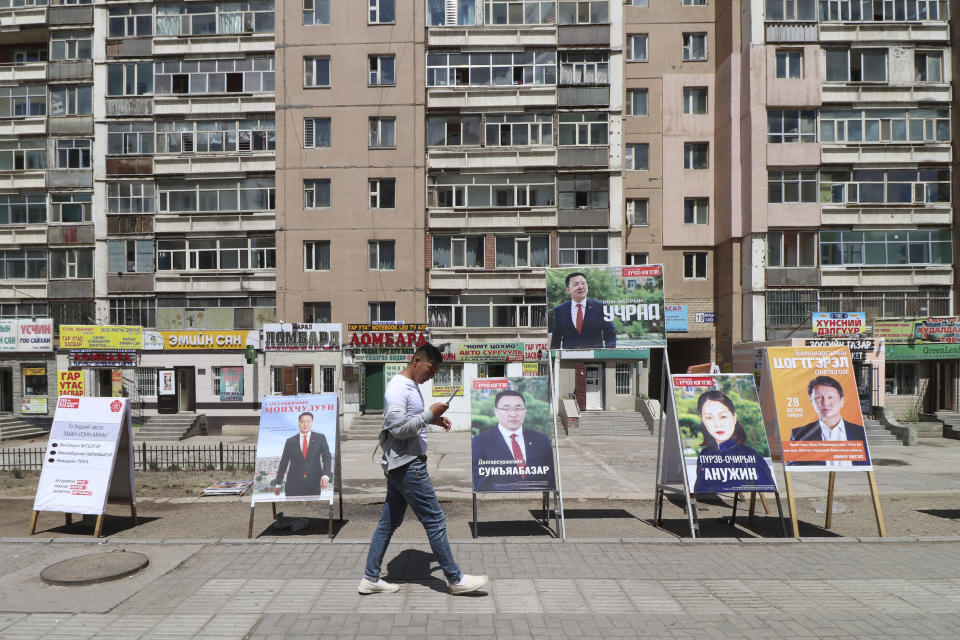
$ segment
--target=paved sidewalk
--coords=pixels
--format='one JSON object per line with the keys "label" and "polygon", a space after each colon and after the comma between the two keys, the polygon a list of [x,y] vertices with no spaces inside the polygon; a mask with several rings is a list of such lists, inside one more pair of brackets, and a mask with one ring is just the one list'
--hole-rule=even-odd
{"label": "paved sidewalk", "polygon": [[[866,639],[871,638],[956,638],[960,620],[960,541],[858,541],[847,539],[793,542],[656,542],[648,541],[538,542],[493,540],[454,543],[456,557],[465,570],[491,574],[489,592],[472,597],[449,597],[427,545],[396,544],[388,552],[388,574],[403,586],[399,593],[359,596],[356,591],[366,551],[366,543],[197,542],[123,544],[114,538],[104,544],[0,541],[0,639],[69,639],[97,638],[150,639],[411,638],[619,638],[623,637],[796,638]],[[145,553],[152,562],[143,572],[123,580],[86,587],[47,587],[38,578],[40,569],[62,558],[123,549]]]}

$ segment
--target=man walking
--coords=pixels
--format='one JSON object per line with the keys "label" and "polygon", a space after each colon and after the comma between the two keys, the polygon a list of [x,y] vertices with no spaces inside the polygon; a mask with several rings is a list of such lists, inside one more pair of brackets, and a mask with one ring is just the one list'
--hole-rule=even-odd
{"label": "man walking", "polygon": [[454,560],[447,536],[445,516],[440,506],[427,471],[426,460],[428,424],[435,424],[449,431],[452,422],[441,415],[449,408],[446,403],[436,403],[426,410],[418,386],[434,376],[442,360],[442,353],[429,343],[417,348],[408,366],[389,382],[385,392],[384,424],[380,433],[379,446],[383,453],[381,462],[387,481],[387,493],[380,519],[371,541],[364,574],[358,588],[360,594],[399,591],[399,585],[388,583],[380,579],[382,561],[393,533],[401,525],[408,504],[424,527],[432,549],[449,583],[451,594],[458,595],[479,590],[488,583],[487,575],[473,576],[462,573]]}

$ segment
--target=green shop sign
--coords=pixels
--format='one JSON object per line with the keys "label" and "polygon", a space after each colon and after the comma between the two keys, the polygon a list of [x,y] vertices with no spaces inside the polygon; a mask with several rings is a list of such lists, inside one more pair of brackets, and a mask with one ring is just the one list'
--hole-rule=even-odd
{"label": "green shop sign", "polygon": [[925,343],[911,345],[901,344],[885,345],[885,360],[921,360],[960,359],[960,343]]}

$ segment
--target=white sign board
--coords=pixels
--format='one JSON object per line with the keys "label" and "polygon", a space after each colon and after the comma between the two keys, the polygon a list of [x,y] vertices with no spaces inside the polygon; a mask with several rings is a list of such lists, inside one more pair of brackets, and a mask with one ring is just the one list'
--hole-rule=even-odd
{"label": "white sign board", "polygon": [[52,352],[53,320],[48,318],[34,319],[18,319],[0,320],[0,352]]}
{"label": "white sign board", "polygon": [[83,514],[105,514],[108,499],[134,502],[134,483],[132,459],[129,454],[130,425],[127,399],[121,398],[79,397],[62,396],[58,400],[34,504],[33,511],[52,511]]}

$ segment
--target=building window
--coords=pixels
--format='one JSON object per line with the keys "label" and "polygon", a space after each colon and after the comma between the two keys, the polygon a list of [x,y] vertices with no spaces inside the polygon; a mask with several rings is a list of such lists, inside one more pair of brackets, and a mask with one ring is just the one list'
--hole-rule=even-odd
{"label": "building window", "polygon": [[65,85],[63,86],[51,86],[50,91],[50,116],[92,115],[92,85]]}
{"label": "building window", "polygon": [[860,48],[856,49],[825,49],[826,63],[826,82],[874,82],[881,83],[887,81],[887,62],[888,50],[884,48]]}
{"label": "building window", "polygon": [[816,119],[817,115],[815,110],[775,109],[768,109],[767,115],[768,123],[768,143],[809,143],[816,142]]}
{"label": "building window", "polygon": [[331,302],[303,302],[303,321],[306,323],[327,323],[331,322]]}
{"label": "building window", "polygon": [[331,118],[304,118],[304,148],[327,148],[331,146]]}
{"label": "building window", "polygon": [[47,396],[48,392],[48,382],[46,366],[35,366],[27,367],[21,366],[23,390],[23,396]]}
{"label": "building window", "polygon": [[303,0],[303,25],[330,25],[330,0]]}
{"label": "building window", "polygon": [[304,57],[304,88],[330,87],[330,57]]}
{"label": "building window", "polygon": [[649,143],[632,143],[626,145],[626,170],[631,170],[644,171],[649,170]]}
{"label": "building window", "polygon": [[160,95],[245,93],[273,92],[275,79],[274,72],[274,57],[265,58],[252,58],[204,60],[202,68],[199,60],[166,60],[156,62],[156,93]]}
{"label": "building window", "polygon": [[165,121],[156,123],[157,135],[157,152],[182,154],[195,152],[208,153],[243,153],[272,150],[276,148],[275,122],[273,118],[239,120]]}
{"label": "building window", "polygon": [[463,368],[463,364],[443,364],[437,370],[433,378],[433,386],[447,388],[451,389],[462,386],[463,382],[462,374]]}
{"label": "building window", "polygon": [[559,145],[566,146],[593,146],[606,145],[608,141],[608,118],[606,113],[593,113],[576,112],[572,113],[559,113]]}
{"label": "building window", "polygon": [[91,140],[87,139],[56,139],[56,168],[61,169],[89,169],[91,166]]}
{"label": "building window", "polygon": [[[477,23],[476,0],[427,0],[427,26],[456,26],[473,25]],[[491,24],[493,12],[486,12],[488,24]],[[544,4],[554,5],[553,1]]]}
{"label": "building window", "polygon": [[683,113],[690,115],[700,115],[707,114],[708,106],[707,102],[708,90],[706,87],[687,87],[683,89]]}
{"label": "building window", "polygon": [[816,267],[816,254],[817,232],[809,231],[769,231],[767,235],[767,266],[772,268],[787,267]]}
{"label": "building window", "polygon": [[108,213],[153,213],[155,209],[155,184],[150,181],[124,181],[120,182],[107,182],[107,195]]}
{"label": "building window", "polygon": [[46,115],[47,91],[46,85],[36,84],[23,84],[16,86],[0,87],[0,118],[18,118],[37,117]]}
{"label": "building window", "polygon": [[369,65],[369,75],[368,84],[371,86],[395,86],[395,55],[372,55],[368,57]]}
{"label": "building window", "polygon": [[[553,120],[551,114],[523,114],[485,115],[485,146],[551,146],[553,142]],[[460,116],[458,120],[451,117],[446,118],[446,141],[459,140],[462,145],[479,144],[480,117]],[[434,122],[437,118],[431,117],[430,122]],[[437,132],[439,138],[439,122]]]}
{"label": "building window", "polygon": [[93,249],[58,249],[50,251],[50,279],[85,279],[93,277]]}
{"label": "building window", "polygon": [[648,0],[625,0],[625,4],[629,6],[646,7],[648,6]]}
{"label": "building window", "polygon": [[629,226],[649,226],[649,200],[645,198],[641,199],[626,199],[626,219]]}
{"label": "building window", "polygon": [[632,395],[633,364],[630,362],[617,362],[615,372],[615,393],[618,395]]}
{"label": "building window", "polygon": [[923,109],[836,110],[821,110],[819,114],[820,118],[820,142],[911,142],[915,143],[950,142],[950,115],[948,109]]}
{"label": "building window", "polygon": [[0,225],[45,224],[47,220],[46,194],[42,193],[0,194]]}
{"label": "building window", "polygon": [[781,79],[799,79],[803,77],[803,50],[792,50],[782,49],[776,51],[776,78]]}
{"label": "building window", "polygon": [[30,49],[13,50],[11,58],[14,66],[21,66],[39,62],[43,62],[47,60],[47,53],[45,49],[41,48],[32,48]]}
{"label": "building window", "polygon": [[391,24],[395,22],[395,0],[369,0],[369,11],[368,24]]}
{"label": "building window", "polygon": [[820,20],[825,21],[875,21],[879,22],[890,21],[929,21],[946,20],[948,15],[947,0],[902,0],[882,2],[878,0],[871,2],[856,0],[830,0],[826,2],[821,0]]}
{"label": "building window", "polygon": [[88,31],[52,31],[50,38],[50,59],[55,61],[76,60],[90,60],[92,56],[92,33]]}
{"label": "building window", "polygon": [[559,209],[606,209],[609,205],[609,176],[602,174],[587,174],[583,175],[569,174],[560,174],[558,183],[559,203]]}
{"label": "building window", "polygon": [[626,255],[626,265],[637,266],[649,264],[649,254],[645,252],[628,252]]}
{"label": "building window", "polygon": [[[484,0],[484,11],[485,21],[487,25],[525,24],[529,25],[542,24],[556,24],[556,3],[548,0]],[[459,0],[454,3],[447,1],[447,6],[455,10],[447,15],[456,16],[455,6],[459,4],[460,14],[472,14],[474,10],[472,0]],[[450,23],[448,18],[447,24],[457,24],[456,22]],[[438,1],[431,0],[431,4]]]}
{"label": "building window", "polygon": [[952,263],[952,237],[949,229],[922,230],[820,231],[820,258],[822,266],[859,266],[948,265]]}
{"label": "building window", "polygon": [[47,272],[48,258],[46,249],[11,249],[7,250],[0,250],[0,279],[34,279],[47,278]]}
{"label": "building window", "polygon": [[[482,133],[481,116],[462,116],[458,114],[443,116],[430,116],[427,120],[427,146],[480,146]],[[499,115],[497,116],[487,116],[488,128],[491,132],[488,136],[488,145],[499,145],[499,132],[495,123],[502,122],[506,116]],[[510,138],[508,134],[505,144],[510,145]],[[522,116],[533,119],[536,115]],[[545,118],[548,116],[539,116]],[[539,136],[537,140],[539,144]]]}
{"label": "building window", "polygon": [[142,155],[154,153],[154,122],[108,122],[108,140],[107,155]]}
{"label": "building window", "polygon": [[648,38],[647,34],[627,34],[627,62],[648,62]]}
{"label": "building window", "polygon": [[151,367],[139,367],[136,369],[137,381],[137,391],[139,396],[152,396],[156,395],[156,384],[157,368]]}
{"label": "building window", "polygon": [[115,63],[107,64],[107,96],[123,96],[146,95],[153,92],[153,62],[133,62],[131,63]]}
{"label": "building window", "polygon": [[91,220],[92,198],[92,193],[72,192],[51,194],[51,222],[87,222]]}
{"label": "building window", "polygon": [[428,176],[427,199],[427,206],[431,208],[480,208],[553,207],[556,190],[556,178],[550,174],[525,173],[507,176],[492,174],[444,174]]}
{"label": "building window", "polygon": [[684,279],[707,279],[707,252],[683,252],[684,268]]}
{"label": "building window", "polygon": [[925,168],[836,170],[821,170],[820,175],[820,202],[827,203],[896,204],[900,205],[950,203],[950,170],[942,167]]}
{"label": "building window", "polygon": [[154,269],[154,240],[130,239],[123,240],[108,240],[107,244],[108,250],[108,273],[152,273]]}
{"label": "building window", "polygon": [[938,83],[943,82],[943,51],[916,51],[915,56],[915,61],[916,81],[921,82]]}
{"label": "building window", "polygon": [[273,236],[261,237],[200,238],[161,240],[157,240],[157,271],[212,270],[243,269],[275,269],[276,262],[275,240]]}
{"label": "building window", "polygon": [[[817,0],[766,0],[765,20],[770,21],[817,21]],[[825,6],[827,1],[821,0],[821,5]],[[831,4],[836,4],[837,0],[829,0]],[[840,2],[850,3],[850,0],[839,0]],[[852,0],[859,5],[860,0]],[[685,4],[689,0],[684,0]]]}
{"label": "building window", "polygon": [[[454,295],[431,295],[428,299],[428,321],[432,327],[494,327],[509,328],[546,326],[546,302],[543,295],[481,295],[471,294],[462,296]],[[499,374],[503,376],[503,367],[501,363]],[[488,376],[496,375],[487,369]]]}
{"label": "building window", "polygon": [[556,52],[547,50],[528,50],[530,51],[497,54],[494,65],[490,53],[428,53],[427,58],[427,87],[456,86],[539,86],[556,84],[557,64]]}
{"label": "building window", "polygon": [[309,179],[304,181],[304,208],[309,209],[330,208],[331,204],[331,179]]}
{"label": "building window", "polygon": [[304,271],[329,271],[331,266],[330,243],[329,239],[320,241],[304,241]]}
{"label": "building window", "polygon": [[466,236],[462,237],[436,235],[432,237],[433,251],[433,268],[484,268],[484,251],[485,237],[481,235]]}
{"label": "building window", "polygon": [[272,1],[263,2],[255,0],[193,6],[164,4],[157,7],[156,26],[156,36],[208,36],[218,34],[262,33],[272,33],[274,29],[274,5]]}
{"label": "building window", "polygon": [[47,162],[46,141],[42,139],[34,139],[22,137],[15,140],[0,141],[0,171],[23,171],[42,170],[46,168]]}
{"label": "building window", "polygon": [[788,328],[792,330],[798,330],[805,327],[809,328],[811,324],[812,313],[819,312],[817,292],[814,288],[806,290],[768,290],[766,294],[766,323],[768,328]]}
{"label": "building window", "polygon": [[562,25],[583,24],[603,24],[609,22],[608,9],[608,0],[579,0],[575,1],[562,0],[558,1],[558,23]]}
{"label": "building window", "polygon": [[392,148],[396,148],[396,118],[392,117],[371,117],[369,120],[369,148],[373,149]]}
{"label": "building window", "polygon": [[149,5],[134,5],[118,8],[112,6],[109,10],[108,19],[109,37],[114,38],[149,36],[153,34],[153,7]]}
{"label": "building window", "polygon": [[707,33],[684,33],[682,36],[682,61],[703,61],[707,60]]}
{"label": "building window", "polygon": [[768,173],[768,203],[817,203],[817,170],[778,170],[770,169]]}
{"label": "building window", "polygon": [[396,320],[395,309],[397,303],[390,301],[379,301],[375,302],[368,302],[368,322],[390,322]]}
{"label": "building window", "polygon": [[628,89],[626,93],[627,101],[627,116],[648,116],[648,89],[644,88],[642,89]]}
{"label": "building window", "polygon": [[707,169],[709,162],[709,144],[705,142],[699,142],[697,143],[684,143],[684,169]]}
{"label": "building window", "polygon": [[608,66],[609,54],[602,53],[560,52],[560,73],[559,80],[561,85],[605,85],[609,84]]}
{"label": "building window", "polygon": [[549,236],[545,235],[497,235],[496,240],[496,268],[531,267],[550,267],[549,248]]}
{"label": "building window", "polygon": [[391,209],[395,208],[396,200],[395,198],[396,178],[378,178],[369,180],[369,205],[371,209]]}
{"label": "building window", "polygon": [[374,240],[368,242],[368,257],[369,255],[368,268],[371,270],[395,270],[396,266],[395,255],[395,240]]}
{"label": "building window", "polygon": [[160,183],[157,188],[159,195],[158,211],[162,213],[214,213],[230,211],[241,212],[275,210],[275,191],[274,176],[269,177],[225,180],[175,181]]}
{"label": "building window", "polygon": [[918,384],[917,369],[916,363],[908,362],[887,362],[885,365],[885,393],[893,395],[912,396],[917,395]]}
{"label": "building window", "polygon": [[576,233],[574,234],[560,234],[559,239],[559,248],[558,265],[600,265],[608,263],[608,239],[606,234],[598,233]]}
{"label": "building window", "polygon": [[708,224],[709,198],[684,198],[684,224],[704,225]]}

